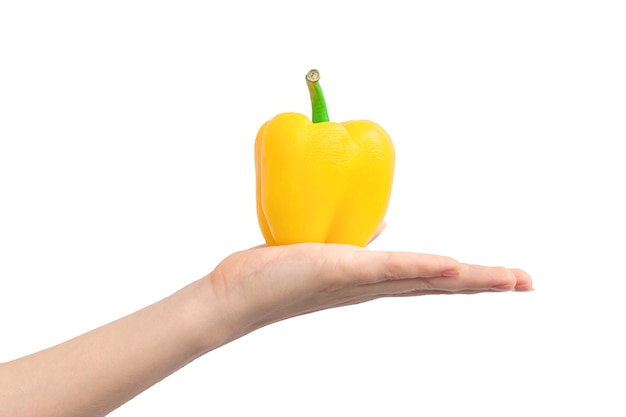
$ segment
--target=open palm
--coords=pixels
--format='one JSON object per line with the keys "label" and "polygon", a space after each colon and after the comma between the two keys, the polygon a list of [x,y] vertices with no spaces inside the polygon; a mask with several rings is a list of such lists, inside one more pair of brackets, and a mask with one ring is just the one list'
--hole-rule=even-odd
{"label": "open palm", "polygon": [[330,308],[359,303],[383,297],[454,293],[467,294],[492,291],[527,291],[532,289],[532,280],[523,270],[464,264],[449,257],[408,252],[395,252],[373,251],[354,246],[337,244],[304,243],[284,246],[257,247],[230,255],[208,276],[219,299],[228,300],[228,311],[232,314],[234,305],[241,321],[239,325],[250,331],[268,324],[294,316]]}

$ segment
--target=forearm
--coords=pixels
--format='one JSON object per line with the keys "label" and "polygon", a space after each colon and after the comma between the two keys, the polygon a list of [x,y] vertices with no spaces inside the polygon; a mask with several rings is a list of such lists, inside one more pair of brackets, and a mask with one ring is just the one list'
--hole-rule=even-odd
{"label": "forearm", "polygon": [[146,389],[200,356],[226,342],[229,338],[226,328],[219,322],[219,314],[213,321],[208,314],[212,300],[209,286],[202,280],[193,283],[174,294],[139,311],[66,342],[43,351],[0,365],[0,415],[13,417],[30,416],[48,417],[97,416],[105,415]]}

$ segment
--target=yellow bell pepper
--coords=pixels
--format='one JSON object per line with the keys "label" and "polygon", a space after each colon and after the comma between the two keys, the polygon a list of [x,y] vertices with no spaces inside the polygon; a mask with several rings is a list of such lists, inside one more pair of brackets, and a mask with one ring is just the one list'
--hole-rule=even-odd
{"label": "yellow bell pepper", "polygon": [[306,77],[311,99],[313,114],[312,121],[302,114],[294,113],[282,113],[263,124],[256,137],[255,152],[257,217],[267,245],[280,245],[307,242],[341,243],[363,246],[367,244],[384,218],[390,199],[395,159],[394,146],[387,132],[375,122],[361,120],[338,123],[328,121],[328,115],[324,98],[319,82],[319,72],[311,69]]}

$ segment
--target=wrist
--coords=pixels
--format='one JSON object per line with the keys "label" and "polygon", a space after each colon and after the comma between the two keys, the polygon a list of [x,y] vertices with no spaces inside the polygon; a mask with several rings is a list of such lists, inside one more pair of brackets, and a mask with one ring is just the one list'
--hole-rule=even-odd
{"label": "wrist", "polygon": [[219,289],[214,280],[214,271],[203,278],[192,283],[181,291],[189,291],[189,316],[188,322],[191,327],[190,334],[194,335],[194,343],[200,355],[204,354],[236,339],[248,333],[240,304],[231,298],[226,296],[226,292]]}

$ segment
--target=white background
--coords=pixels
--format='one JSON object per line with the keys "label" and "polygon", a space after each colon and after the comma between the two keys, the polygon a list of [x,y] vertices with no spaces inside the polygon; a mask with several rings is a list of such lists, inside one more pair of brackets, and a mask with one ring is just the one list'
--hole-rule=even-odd
{"label": "white background", "polygon": [[150,304],[209,272],[225,255],[261,243],[254,206],[253,141],[259,126],[280,111],[310,112],[304,73],[318,67],[332,120],[373,119],[389,131],[397,149],[396,177],[385,232],[371,248],[439,253],[466,262],[524,268],[535,278],[535,292],[385,300],[301,317],[267,327],[206,355],[114,412],[112,416],[203,416],[210,415],[335,416],[354,415],[433,416],[624,415],[624,283],[626,91],[626,15],[616,1],[586,1],[278,2],[255,2],[128,1],[72,2],[2,1],[0,9],[0,361],[6,361],[55,344]]}

